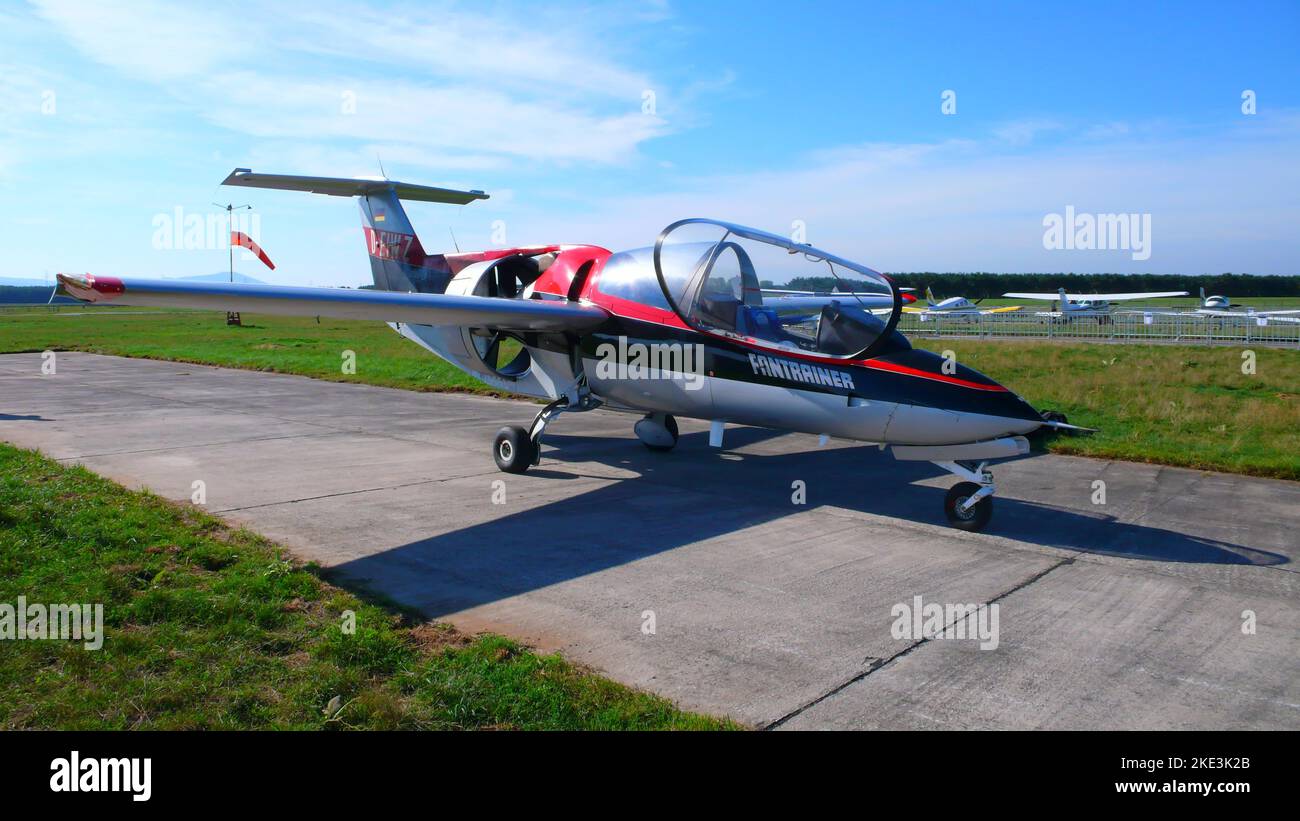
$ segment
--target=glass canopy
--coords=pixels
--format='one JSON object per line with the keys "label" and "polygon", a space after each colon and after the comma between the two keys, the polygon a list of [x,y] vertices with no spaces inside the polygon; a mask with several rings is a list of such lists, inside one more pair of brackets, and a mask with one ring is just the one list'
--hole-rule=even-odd
{"label": "glass canopy", "polygon": [[891,280],[883,274],[790,239],[729,223],[692,218],[672,224],[660,234],[653,252],[654,271],[670,308],[687,324],[700,332],[739,338],[768,347],[846,359],[866,356],[894,330],[901,308],[899,293]]}

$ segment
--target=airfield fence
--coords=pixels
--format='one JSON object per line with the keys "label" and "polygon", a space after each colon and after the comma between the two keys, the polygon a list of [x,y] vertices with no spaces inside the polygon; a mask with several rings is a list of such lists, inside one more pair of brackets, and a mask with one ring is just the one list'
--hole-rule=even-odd
{"label": "airfield fence", "polygon": [[1026,312],[1012,312],[999,314],[956,316],[903,314],[898,326],[905,334],[922,338],[964,337],[971,338],[1009,338],[1080,339],[1104,342],[1117,342],[1222,345],[1258,345],[1300,348],[1300,322],[1280,320],[1248,315],[1233,317],[1146,314],[1142,313],[1055,317]]}

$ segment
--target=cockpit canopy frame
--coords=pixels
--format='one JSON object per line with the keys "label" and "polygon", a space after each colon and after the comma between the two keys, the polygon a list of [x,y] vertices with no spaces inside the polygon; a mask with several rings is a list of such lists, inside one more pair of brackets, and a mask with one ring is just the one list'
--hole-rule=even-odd
{"label": "cockpit canopy frame", "polygon": [[[736,336],[774,349],[847,360],[866,358],[885,345],[895,329],[903,306],[900,292],[888,276],[867,267],[790,238],[728,222],[704,218],[689,218],[672,223],[659,234],[653,252],[654,273],[669,307],[686,324],[699,332],[722,336]],[[777,249],[802,257],[801,263],[835,280],[836,288],[815,293],[801,292],[798,299],[780,298],[785,292],[763,289],[759,276],[772,270],[755,271],[750,251],[756,251],[769,260],[779,256]],[[809,301],[821,308],[815,319],[778,314],[785,309],[783,302],[807,311]],[[696,242],[675,242],[672,235],[685,227],[711,238]]]}

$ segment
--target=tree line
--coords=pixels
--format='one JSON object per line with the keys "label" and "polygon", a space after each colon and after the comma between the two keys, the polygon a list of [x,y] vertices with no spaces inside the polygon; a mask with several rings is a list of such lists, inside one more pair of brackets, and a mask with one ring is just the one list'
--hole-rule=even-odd
{"label": "tree line", "polygon": [[[1267,297],[1300,296],[1300,276],[1274,276],[1227,273],[1215,275],[1126,274],[1061,274],[941,273],[926,272],[889,274],[899,287],[911,287],[922,293],[929,286],[938,297],[961,296],[972,298],[997,297],[1007,292],[1053,292],[1062,287],[1072,294],[1148,291],[1186,291],[1195,296],[1203,286],[1207,294],[1234,297]],[[830,291],[836,287],[835,277],[798,277],[781,287],[764,281],[764,287],[780,287],[796,290]]]}
{"label": "tree line", "polygon": [[[44,304],[49,301],[53,290],[53,285],[48,286],[0,286],[0,304]],[[54,300],[55,304],[62,304],[75,303],[76,300],[60,296]]]}

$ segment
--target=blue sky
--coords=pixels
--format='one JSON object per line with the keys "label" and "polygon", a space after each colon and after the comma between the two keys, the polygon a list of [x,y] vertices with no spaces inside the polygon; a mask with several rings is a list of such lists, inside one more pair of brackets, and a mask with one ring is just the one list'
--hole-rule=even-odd
{"label": "blue sky", "polygon": [[[408,209],[427,248],[449,247],[451,228],[463,249],[489,247],[503,225],[507,243],[590,242],[617,248],[649,244],[663,224],[683,216],[712,216],[787,234],[798,220],[813,243],[885,271],[1067,271],[1300,273],[1300,3],[1061,4],[662,2],[563,4],[154,3],[41,1],[0,7],[0,276],[29,277],[63,270],[174,277],[225,269],[223,248],[159,249],[159,216],[212,214],[212,201],[254,204],[260,240],[279,267],[271,274],[244,257],[238,269],[277,283],[356,285],[369,279],[355,204],[304,194],[221,189],[217,184],[233,168],[346,176],[378,174],[378,156],[393,179],[486,189],[494,198],[462,208],[415,204]],[[1071,206],[1078,212],[1150,214],[1150,259],[1121,250],[1048,250],[1043,243],[1045,217]],[[955,92],[956,113],[941,110],[945,90]],[[1242,112],[1246,90],[1253,91],[1255,114]]]}

